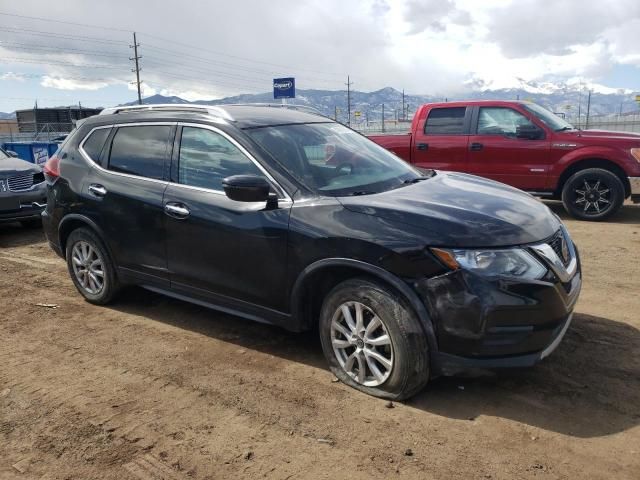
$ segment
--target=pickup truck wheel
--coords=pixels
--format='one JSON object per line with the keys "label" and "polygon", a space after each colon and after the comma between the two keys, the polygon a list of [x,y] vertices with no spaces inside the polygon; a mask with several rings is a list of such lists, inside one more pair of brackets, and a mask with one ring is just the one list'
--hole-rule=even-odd
{"label": "pickup truck wheel", "polygon": [[322,347],[332,372],[342,382],[365,393],[382,398],[400,400],[410,397],[423,388],[429,379],[429,352],[426,337],[415,314],[402,297],[392,290],[364,278],[355,278],[340,283],[327,296],[322,306],[319,325]]}
{"label": "pickup truck wheel", "polygon": [[613,173],[607,170],[599,168],[591,168],[576,172],[566,182],[562,191],[562,201],[567,212],[575,218],[594,221],[604,220],[614,214],[621,206],[624,200],[624,187],[620,179]]}

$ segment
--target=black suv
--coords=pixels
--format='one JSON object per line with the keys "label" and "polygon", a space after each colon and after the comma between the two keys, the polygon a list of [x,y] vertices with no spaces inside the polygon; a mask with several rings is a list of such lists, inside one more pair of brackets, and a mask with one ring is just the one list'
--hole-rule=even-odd
{"label": "black suv", "polygon": [[292,108],[249,105],[224,106],[146,106],[109,109],[81,124],[45,165],[49,198],[43,219],[50,246],[67,261],[69,272],[79,292],[91,303],[109,303],[122,285],[133,284],[164,294],[296,331],[317,328],[330,368],[342,382],[376,396],[399,399],[415,394],[432,377],[470,367],[528,366],[553,352],[568,328],[582,282],[577,250],[559,219],[547,207],[526,193],[493,181],[459,173],[417,170],[361,135],[322,116]]}

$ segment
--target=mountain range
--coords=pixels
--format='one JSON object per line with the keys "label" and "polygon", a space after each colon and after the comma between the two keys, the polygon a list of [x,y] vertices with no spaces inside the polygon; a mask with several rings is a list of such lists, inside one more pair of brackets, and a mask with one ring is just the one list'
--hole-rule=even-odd
{"label": "mountain range", "polygon": [[[529,83],[519,88],[492,89],[477,85],[468,93],[447,98],[442,96],[405,94],[404,99],[408,119],[418,106],[424,103],[460,100],[483,99],[504,100],[529,100],[542,105],[554,112],[563,113],[568,117],[576,117],[579,109],[582,115],[586,115],[588,94],[585,90],[569,84],[535,84]],[[385,110],[385,120],[402,118],[402,92],[390,87],[371,92],[350,91],[351,100],[352,122],[356,111],[360,112],[359,119],[364,122],[367,117],[371,122],[381,119],[383,103]],[[635,100],[635,93],[629,90],[617,89],[595,85],[591,88],[590,115],[609,115],[632,112],[637,114],[639,107]],[[347,90],[336,91],[308,89],[296,91],[296,98],[287,102],[312,107],[331,117],[337,113],[339,120],[345,120],[347,107]],[[272,91],[258,94],[243,94],[216,100],[188,101],[176,96],[155,95],[143,99],[144,104],[158,104],[162,103],[179,104],[199,104],[214,105],[234,103],[281,103],[273,98]],[[137,102],[132,102],[124,105],[132,105]]]}
{"label": "mountain range", "polygon": [[[533,82],[522,81],[509,88],[492,88],[492,85],[479,80],[472,80],[466,83],[467,93],[446,98],[441,96],[406,94],[404,100],[407,111],[406,117],[410,118],[418,105],[431,102],[478,99],[513,100],[517,99],[533,101],[542,105],[554,112],[563,113],[568,117],[576,117],[579,111],[585,116],[587,108],[587,89],[591,91],[590,115],[612,115],[622,113],[638,113],[639,107],[634,98],[637,93],[627,89],[616,89],[596,84]],[[372,92],[351,91],[352,122],[363,121],[379,121],[382,117],[382,109],[384,104],[385,120],[402,119],[402,92],[391,87],[386,87]],[[338,120],[345,121],[347,108],[347,90],[329,90],[303,89],[296,92],[296,98],[287,102],[313,107],[331,118],[337,113]],[[273,99],[272,91],[258,94],[244,94],[215,100],[189,101],[177,96],[154,95],[143,99],[144,104],[202,104],[213,105],[235,103],[280,103]],[[0,113],[0,119],[13,118],[15,113]],[[133,105],[138,102],[130,102],[122,105]]]}

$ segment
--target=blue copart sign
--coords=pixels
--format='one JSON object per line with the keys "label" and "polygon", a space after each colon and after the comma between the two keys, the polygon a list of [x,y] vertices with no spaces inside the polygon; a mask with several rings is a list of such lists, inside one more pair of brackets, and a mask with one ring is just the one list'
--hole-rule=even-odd
{"label": "blue copart sign", "polygon": [[291,98],[295,98],[295,78],[291,77],[292,78],[279,78],[273,80],[273,89],[274,99]]}

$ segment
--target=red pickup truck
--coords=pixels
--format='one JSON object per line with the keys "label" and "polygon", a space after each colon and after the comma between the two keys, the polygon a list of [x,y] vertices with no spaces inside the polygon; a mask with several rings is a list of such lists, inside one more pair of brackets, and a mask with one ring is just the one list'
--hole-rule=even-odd
{"label": "red pickup truck", "polygon": [[602,220],[615,213],[629,196],[636,203],[640,203],[640,134],[576,129],[561,118],[540,106],[530,102],[516,101],[466,101],[462,102],[434,103],[422,105],[415,114],[410,134],[392,135],[370,135],[372,140],[418,167],[465,172],[493,179],[527,191],[536,196],[562,200],[567,211],[574,217],[589,220]]}

